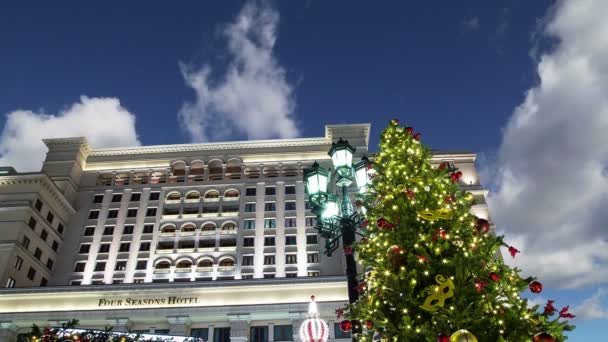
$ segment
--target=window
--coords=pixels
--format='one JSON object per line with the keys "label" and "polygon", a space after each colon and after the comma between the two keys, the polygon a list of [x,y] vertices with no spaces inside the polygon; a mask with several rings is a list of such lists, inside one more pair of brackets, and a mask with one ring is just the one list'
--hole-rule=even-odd
{"label": "window", "polygon": [[21,257],[17,256],[16,255],[15,264],[14,262],[14,267],[15,269],[20,270],[22,266],[23,262],[23,259]]}
{"label": "window", "polygon": [[41,211],[43,204],[39,199],[36,199],[35,206],[36,210]]}
{"label": "window", "polygon": [[29,248],[30,240],[28,237],[24,236],[22,240],[22,244],[25,249],[28,249]]}
{"label": "window", "polygon": [[246,255],[242,257],[242,265],[245,266],[252,266],[253,264],[253,255]]}
{"label": "window", "polygon": [[14,279],[9,277],[8,279],[5,287],[8,288],[14,288],[16,285],[16,283]]}
{"label": "window", "polygon": [[144,283],[144,278],[134,278],[133,281],[133,283],[138,284]]}
{"label": "window", "polygon": [[37,222],[32,216],[29,220],[28,225],[30,228],[34,230],[36,226]]}
{"label": "window", "polygon": [[89,244],[83,244],[80,246],[79,253],[82,254],[86,254],[90,252],[90,249],[91,245]]}
{"label": "window", "polygon": [[275,274],[273,273],[264,273],[264,278],[275,278]]}
{"label": "window", "polygon": [[110,244],[109,243],[107,244],[100,244],[99,251],[99,253],[109,253],[110,248]]}
{"label": "window", "polygon": [[316,223],[316,217],[306,217],[305,221],[306,223],[306,227],[314,227]]}
{"label": "window", "polygon": [[52,224],[52,223],[54,219],[54,215],[49,211],[47,214],[47,217],[46,218],[48,222]]}
{"label": "window", "polygon": [[92,279],[92,280],[91,284],[94,285],[102,285],[104,284],[104,280],[102,279]]}
{"label": "window", "polygon": [[152,224],[145,224],[143,228],[143,233],[145,234],[149,233],[153,233],[153,231],[154,225]]}
{"label": "window", "polygon": [[264,241],[264,245],[267,246],[275,246],[275,237],[273,236],[271,237],[265,237]]}
{"label": "window", "polygon": [[113,235],[114,231],[114,226],[105,226],[104,228],[103,235]]}
{"label": "window", "polygon": [[318,277],[320,276],[320,272],[318,271],[308,271],[307,273],[308,277]]}
{"label": "window", "polygon": [[213,342],[230,342],[230,328],[228,327],[224,327],[220,328],[214,327],[214,335]]}
{"label": "window", "polygon": [[274,328],[274,341],[293,341],[293,334],[292,325],[275,325]]}
{"label": "window", "polygon": [[136,266],[136,270],[145,270],[147,266],[147,260],[138,260]]}
{"label": "window", "polygon": [[253,274],[242,274],[241,279],[253,279]]}
{"label": "window", "polygon": [[125,260],[119,260],[121,261],[117,261],[115,267],[115,271],[124,271],[126,268],[127,261]]}
{"label": "window", "polygon": [[291,185],[292,186],[285,186],[285,194],[289,195],[291,194],[295,194],[296,192],[296,190],[295,186]]}
{"label": "window", "polygon": [[287,201],[289,202],[285,202],[285,210],[296,210],[296,202],[294,201]]}
{"label": "window", "polygon": [[108,211],[107,218],[111,219],[109,218],[117,218],[118,214],[118,209],[111,209]]}
{"label": "window", "polygon": [[265,203],[265,211],[276,211],[276,203],[272,202],[269,202]]}
{"label": "window", "polygon": [[297,264],[297,255],[295,254],[287,254],[286,257],[286,264]]}
{"label": "window", "polygon": [[128,209],[127,213],[127,217],[136,217],[137,215],[138,209],[136,208],[132,208]]}
{"label": "window", "polygon": [[84,272],[85,268],[85,262],[78,262],[75,264],[74,271],[75,272]]}
{"label": "window", "polygon": [[246,188],[246,192],[245,195],[248,196],[256,196],[256,189],[255,187],[253,188]]}
{"label": "window", "polygon": [[54,265],[54,260],[53,260],[49,258],[47,261],[46,266],[49,270],[52,270]]}
{"label": "window", "polygon": [[35,277],[36,273],[36,270],[34,268],[30,267],[27,274],[27,278],[33,281]]}
{"label": "window", "polygon": [[311,210],[312,208],[312,203],[311,205],[310,201],[305,201],[305,210]]}
{"label": "window", "polygon": [[38,248],[36,248],[34,254],[35,258],[39,260],[40,260],[42,253],[42,251]]}
{"label": "window", "polygon": [[275,263],[275,255],[265,255],[264,258],[264,265],[274,265]]}
{"label": "window", "polygon": [[48,232],[47,231],[43,229],[41,232],[40,236],[43,241],[47,241],[46,240],[48,236]]}
{"label": "window", "polygon": [[203,340],[206,341],[208,340],[208,335],[209,329],[207,328],[192,328],[190,332],[190,336],[193,337],[195,337]]}
{"label": "window", "polygon": [[244,229],[255,229],[255,220],[244,220]]}
{"label": "window", "polygon": [[57,231],[61,234],[63,234],[64,228],[63,224],[59,223],[57,227]]}
{"label": "window", "polygon": [[311,234],[313,235],[307,235],[306,238],[306,243],[310,245],[314,245],[318,244],[318,236],[315,234]]}
{"label": "window", "polygon": [[120,284],[124,283],[124,279],[113,279],[112,284]]}
{"label": "window", "polygon": [[149,200],[152,201],[154,201],[159,200],[160,196],[160,192],[151,192],[149,196]]}
{"label": "window", "polygon": [[285,245],[296,245],[297,243],[296,236],[294,235],[288,235],[286,236],[285,237]]}
{"label": "window", "polygon": [[70,286],[77,286],[81,285],[81,281],[79,280],[73,280],[71,281],[70,282]]}
{"label": "window", "polygon": [[52,249],[56,252],[57,252],[59,246],[57,242],[58,241],[53,241],[52,245]]}
{"label": "window", "polygon": [[88,219],[98,219],[99,217],[99,212],[101,211],[97,210],[92,210],[89,212]]}
{"label": "window", "polygon": [[146,215],[147,217],[156,216],[157,210],[157,208],[147,208],[146,213]]}
{"label": "window", "polygon": [[119,248],[119,252],[129,252],[130,247],[130,243],[121,243]]}
{"label": "window", "polygon": [[256,327],[251,327],[250,330],[250,341],[253,342],[268,342],[268,327],[266,326],[260,326]]}
{"label": "window", "polygon": [[276,193],[276,188],[274,187],[266,187],[265,190],[265,195],[275,195]]}
{"label": "window", "polygon": [[133,234],[134,229],[134,225],[125,225],[123,228],[123,235],[128,235]]}
{"label": "window", "polygon": [[337,339],[346,339],[346,338],[350,339],[351,337],[351,333],[350,331],[346,332],[342,331],[340,327],[340,323],[334,323],[334,327],[335,337]]}
{"label": "window", "polygon": [[84,236],[92,236],[94,235],[95,227],[86,227],[84,232]]}
{"label": "window", "polygon": [[256,210],[256,203],[246,203],[245,206],[245,212],[255,212]]}
{"label": "window", "polygon": [[276,228],[276,219],[265,219],[264,224],[264,228],[269,229]]}
{"label": "window", "polygon": [[155,334],[164,335],[168,335],[170,331],[170,329],[155,329]]}
{"label": "window", "polygon": [[96,272],[101,271],[105,271],[106,263],[107,262],[97,262],[95,266],[95,267],[94,271]]}
{"label": "window", "polygon": [[136,202],[140,201],[141,197],[141,193],[132,193],[130,199],[131,202]]}
{"label": "window", "polygon": [[296,278],[297,276],[297,272],[286,272],[286,278]]}
{"label": "window", "polygon": [[142,242],[140,245],[139,251],[149,251],[150,249],[150,244],[151,246],[150,242]]}
{"label": "window", "polygon": [[112,198],[112,202],[121,202],[122,198],[122,194],[113,194]]}
{"label": "window", "polygon": [[46,278],[42,277],[40,283],[40,287],[46,287],[48,282]]}
{"label": "window", "polygon": [[246,247],[253,247],[254,245],[254,238],[252,237],[245,237],[243,240],[243,246]]}
{"label": "window", "polygon": [[313,252],[315,253],[308,253],[307,256],[307,262],[310,263],[318,263],[319,261],[319,253],[317,252]]}
{"label": "window", "polygon": [[103,201],[104,195],[102,194],[98,194],[93,197],[93,203],[102,203]]}
{"label": "window", "polygon": [[292,218],[285,218],[285,228],[291,228],[296,227],[296,218],[290,217]]}

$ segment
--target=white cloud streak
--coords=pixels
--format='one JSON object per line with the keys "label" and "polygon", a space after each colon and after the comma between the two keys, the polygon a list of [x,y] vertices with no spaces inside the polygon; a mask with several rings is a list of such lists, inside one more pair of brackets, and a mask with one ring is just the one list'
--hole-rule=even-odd
{"label": "white cloud streak", "polygon": [[592,296],[586,299],[579,305],[572,310],[572,312],[576,313],[576,318],[580,320],[608,319],[608,291],[604,288],[599,288]]}
{"label": "white cloud streak", "polygon": [[83,95],[79,101],[56,114],[50,114],[25,110],[16,110],[8,113],[5,125],[0,136],[0,165],[14,166],[19,172],[34,171],[40,171],[47,149],[41,139],[48,138],[59,138],[85,136],[91,145],[96,148],[109,147],[131,146],[140,145],[135,128],[135,116],[122,106],[117,98],[90,98]]}
{"label": "white cloud streak", "polygon": [[608,282],[608,42],[608,0],[573,0],[558,2],[551,11],[544,30],[545,37],[557,38],[558,44],[550,51],[542,55],[537,66],[539,83],[527,91],[525,101],[516,108],[505,129],[498,157],[496,183],[498,190],[489,197],[490,210],[499,230],[506,234],[507,240],[523,251],[514,260],[506,253],[506,260],[523,269],[525,273],[539,276],[542,282],[558,288],[575,288],[595,285]]}
{"label": "white cloud streak", "polygon": [[235,135],[244,134],[250,139],[279,138],[290,138],[299,136],[299,131],[293,117],[295,102],[292,85],[287,81],[285,69],[278,63],[273,51],[277,38],[277,29],[279,22],[279,13],[266,3],[247,2],[234,20],[222,32],[227,43],[228,67],[219,77],[212,77],[218,74],[217,69],[208,64],[198,69],[188,65],[179,64],[187,85],[195,91],[196,101],[184,103],[178,115],[180,123],[193,141],[225,140]]}

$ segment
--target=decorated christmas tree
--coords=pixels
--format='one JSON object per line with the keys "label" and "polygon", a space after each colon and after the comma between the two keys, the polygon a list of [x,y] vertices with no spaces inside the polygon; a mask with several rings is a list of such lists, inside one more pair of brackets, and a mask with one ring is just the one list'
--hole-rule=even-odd
{"label": "decorated christmas tree", "polygon": [[411,127],[401,127],[396,119],[382,133],[378,152],[372,167],[375,172],[370,184],[357,203],[365,213],[363,237],[355,247],[358,261],[366,271],[358,287],[361,295],[356,303],[336,313],[345,315],[342,327],[347,330],[352,326],[348,320],[359,320],[365,329],[359,341],[427,341],[431,342],[464,341],[565,341],[564,331],[573,329],[564,318],[573,318],[566,306],[558,311],[550,300],[542,310],[539,306],[529,308],[528,301],[519,295],[525,290],[536,294],[542,292],[542,284],[533,278],[523,279],[516,268],[512,268],[504,263],[499,251],[500,247],[507,247],[510,254],[506,258],[516,257],[519,250],[505,243],[503,237],[494,235],[488,220],[474,216],[470,211],[474,199],[472,194],[460,189],[458,184],[462,173],[445,163],[432,167],[430,150],[420,142],[421,133],[415,133]]}

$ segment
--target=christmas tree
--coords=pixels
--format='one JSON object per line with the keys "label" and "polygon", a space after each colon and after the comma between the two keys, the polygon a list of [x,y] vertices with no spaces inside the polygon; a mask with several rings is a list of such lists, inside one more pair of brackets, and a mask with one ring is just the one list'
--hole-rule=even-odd
{"label": "christmas tree", "polygon": [[[357,203],[365,213],[363,237],[355,247],[358,261],[366,271],[358,287],[360,298],[356,303],[338,311],[338,316],[345,312],[346,318],[360,321],[365,329],[362,335],[357,338],[361,341],[510,341],[565,341],[564,331],[573,329],[564,318],[573,318],[566,307],[558,311],[550,300],[541,312],[539,305],[529,309],[527,300],[519,296],[523,291],[542,292],[542,284],[533,278],[521,279],[518,269],[505,265],[499,251],[500,246],[507,247],[510,254],[504,257],[516,257],[518,250],[504,242],[503,237],[492,234],[490,223],[485,219],[476,217],[469,212],[474,199],[472,194],[459,189],[458,183],[462,173],[445,163],[432,167],[430,150],[420,142],[421,133],[415,133],[411,127],[401,127],[397,120],[392,120],[381,136],[378,153],[372,166],[375,172],[370,184]],[[345,320],[341,326],[348,328],[353,325]]]}

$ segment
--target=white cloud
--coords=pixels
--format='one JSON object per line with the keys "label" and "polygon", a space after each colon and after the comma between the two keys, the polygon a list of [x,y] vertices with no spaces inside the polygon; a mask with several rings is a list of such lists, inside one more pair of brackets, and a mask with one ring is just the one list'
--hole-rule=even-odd
{"label": "white cloud", "polygon": [[585,320],[598,319],[608,319],[608,291],[604,288],[599,288],[593,295],[585,300],[571,311],[576,314],[576,318]]}
{"label": "white cloud", "polygon": [[[249,139],[277,138],[289,138],[299,136],[299,131],[293,117],[295,106],[293,88],[287,80],[285,69],[279,65],[273,52],[277,36],[279,13],[265,3],[248,2],[234,20],[222,32],[227,41],[228,67],[222,74],[208,64],[198,69],[184,64],[180,65],[186,83],[195,91],[196,101],[185,103],[179,113],[180,124],[189,134],[193,141],[224,140],[236,134],[245,134]],[[221,77],[213,77],[219,73]]]}
{"label": "white cloud", "polygon": [[464,27],[465,28],[469,30],[474,31],[479,29],[479,18],[476,16],[475,16],[471,18],[463,21],[462,24]]}
{"label": "white cloud", "polygon": [[14,166],[19,172],[32,171],[40,171],[41,165],[45,157],[47,149],[41,139],[48,138],[57,138],[85,136],[93,147],[99,148],[106,147],[132,146],[140,144],[135,131],[135,116],[122,106],[117,98],[90,98],[83,95],[79,101],[56,114],[49,114],[42,112],[35,112],[28,110],[16,110],[7,114],[6,122],[0,137],[0,165],[7,165]]}
{"label": "white cloud", "polygon": [[523,269],[525,274],[537,275],[542,282],[553,287],[571,288],[595,285],[608,282],[608,36],[608,0],[573,0],[558,2],[551,11],[544,30],[545,37],[557,38],[558,42],[550,51],[541,56],[537,68],[539,84],[528,90],[524,102],[516,108],[505,129],[498,157],[496,184],[498,190],[489,197],[491,213],[500,230],[506,234],[506,240],[523,251],[514,260],[506,253],[506,260]]}

